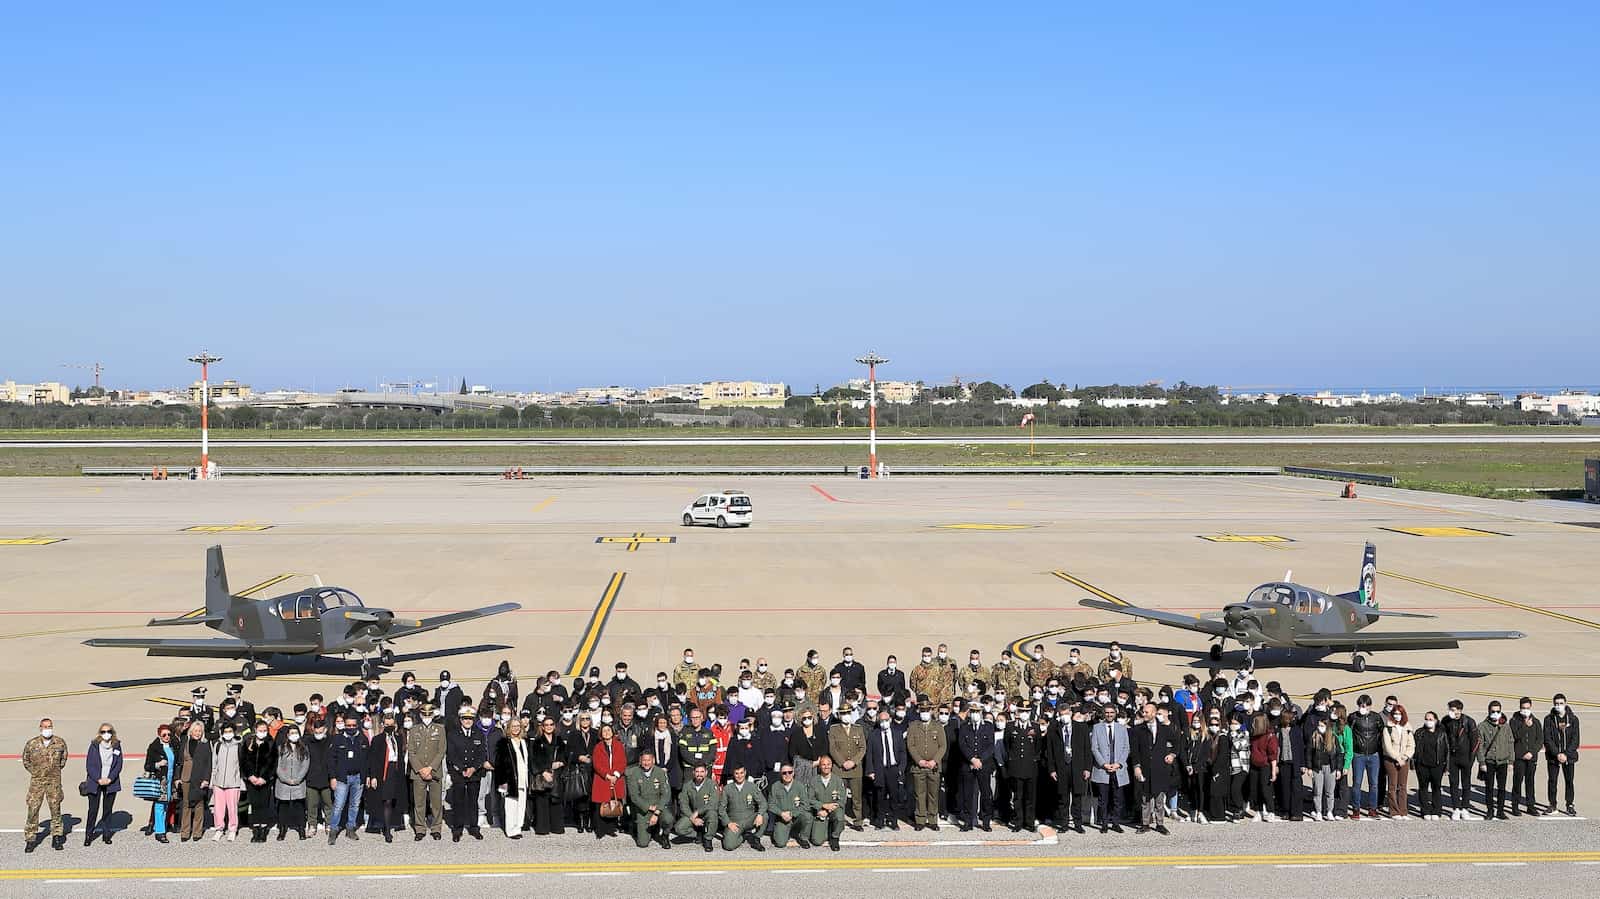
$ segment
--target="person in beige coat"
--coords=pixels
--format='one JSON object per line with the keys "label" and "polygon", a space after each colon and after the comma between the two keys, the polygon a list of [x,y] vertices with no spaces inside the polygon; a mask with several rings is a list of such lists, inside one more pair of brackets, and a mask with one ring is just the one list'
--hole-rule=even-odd
{"label": "person in beige coat", "polygon": [[1406,817],[1408,813],[1408,781],[1411,761],[1415,753],[1415,737],[1408,725],[1409,721],[1405,708],[1397,703],[1389,714],[1382,740],[1383,763],[1387,786],[1387,812],[1392,817]]}

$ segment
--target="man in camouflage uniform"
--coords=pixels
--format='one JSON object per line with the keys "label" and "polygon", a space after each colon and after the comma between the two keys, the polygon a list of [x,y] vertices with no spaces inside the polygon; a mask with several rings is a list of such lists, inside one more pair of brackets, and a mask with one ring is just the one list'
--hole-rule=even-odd
{"label": "man in camouflage uniform", "polygon": [[990,673],[982,666],[980,650],[974,649],[969,652],[969,663],[958,671],[956,675],[956,688],[959,694],[965,696],[973,684],[982,684],[976,691],[981,694],[985,691],[985,687],[989,686],[986,682]]}
{"label": "man in camouflage uniform", "polygon": [[678,799],[677,819],[672,833],[679,837],[697,839],[706,853],[712,852],[712,839],[720,828],[720,796],[716,785],[708,776],[709,767],[704,764],[696,764],[693,768],[693,777],[682,784]]}
{"label": "man in camouflage uniform", "polygon": [[1045,645],[1041,643],[1035,645],[1032,649],[1029,660],[1025,666],[1025,678],[1030,689],[1045,687],[1050,679],[1058,675],[1059,670],[1056,664],[1045,653]]}
{"label": "man in camouflage uniform", "polygon": [[756,668],[752,677],[753,686],[764,692],[775,692],[779,682],[776,674],[770,668],[767,659],[763,657],[756,660]]}
{"label": "man in camouflage uniform", "polygon": [[700,669],[695,660],[693,648],[685,648],[682,661],[674,667],[671,673],[671,681],[676,686],[682,686],[686,693],[693,691],[697,683]]}
{"label": "man in camouflage uniform", "polygon": [[835,772],[832,758],[825,754],[817,759],[817,772],[808,785],[811,797],[810,809],[814,817],[810,842],[814,845],[821,845],[825,840],[832,851],[840,851],[839,838],[845,827],[845,805],[848,793],[848,787],[844,779]]}
{"label": "man in camouflage uniform", "polygon": [[61,807],[63,798],[61,772],[68,760],[68,747],[64,740],[53,733],[53,720],[46,718],[39,722],[40,733],[25,743],[22,753],[22,763],[30,779],[26,800],[26,817],[24,830],[25,852],[32,852],[37,846],[34,836],[38,828],[38,816],[43,803],[48,802],[50,811],[50,829],[53,850],[63,850],[65,841]]}
{"label": "man in camouflage uniform", "polygon": [[953,674],[947,662],[940,662],[935,659],[931,648],[924,646],[922,650],[920,663],[912,669],[909,679],[909,689],[915,696],[927,696],[934,705],[950,702],[954,697],[954,687]]}
{"label": "man in camouflage uniform", "polygon": [[778,780],[771,785],[768,797],[768,807],[773,823],[773,845],[778,848],[786,848],[791,836],[803,850],[810,848],[810,839],[813,822],[811,813],[812,797],[808,788],[796,780],[794,765],[786,763],[780,766]]}
{"label": "man in camouflage uniform", "polygon": [[796,669],[796,681],[806,685],[808,696],[813,700],[820,698],[829,681],[827,669],[820,665],[818,652],[814,649],[808,651],[806,662]]}
{"label": "man in camouflage uniform", "polygon": [[940,784],[946,748],[946,734],[944,725],[933,719],[932,706],[928,701],[929,697],[921,696],[918,700],[919,720],[909,726],[906,735],[906,749],[910,763],[908,776],[915,803],[914,829],[921,830],[924,826],[937,831],[938,824]]}
{"label": "man in camouflage uniform", "polygon": [[1015,698],[1023,693],[1023,670],[1015,664],[1011,651],[1007,649],[1002,652],[1000,661],[990,669],[989,680],[990,692],[1003,691],[1007,697]]}

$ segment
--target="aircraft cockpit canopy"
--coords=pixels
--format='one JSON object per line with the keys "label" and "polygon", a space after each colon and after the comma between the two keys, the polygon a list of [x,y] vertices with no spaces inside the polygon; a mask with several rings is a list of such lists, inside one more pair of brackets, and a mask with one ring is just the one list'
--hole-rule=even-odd
{"label": "aircraft cockpit canopy", "polygon": [[364,609],[362,601],[351,591],[341,588],[326,588],[317,593],[317,604],[320,611],[337,608]]}

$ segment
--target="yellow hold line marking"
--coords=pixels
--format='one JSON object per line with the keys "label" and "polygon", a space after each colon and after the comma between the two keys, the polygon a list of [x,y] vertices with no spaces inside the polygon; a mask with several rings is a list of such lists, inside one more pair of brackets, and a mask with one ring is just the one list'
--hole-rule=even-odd
{"label": "yellow hold line marking", "polygon": [[1049,572],[1054,576],[1081,588],[1110,603],[1121,606],[1128,606],[1133,605],[1122,599],[1080,579],[1062,570],[1054,570]]}
{"label": "yellow hold line marking", "polygon": [[1545,616],[1573,624],[1600,630],[1600,623],[1504,599],[1470,591],[1392,571],[1380,571],[1383,576],[1390,577],[1466,597],[1480,600]]}
{"label": "yellow hold line marking", "polygon": [[37,546],[50,545],[55,543],[64,542],[65,538],[59,538],[39,536],[16,538],[0,538],[0,546],[6,545],[15,546]]}
{"label": "yellow hold line marking", "polygon": [[[1283,864],[1369,865],[1374,864],[1465,864],[1475,862],[1514,862],[1547,863],[1600,861],[1600,851],[1553,851],[1543,852],[1326,853],[1235,855],[1103,855],[1007,857],[1006,865],[1041,870],[1094,866],[1161,868],[1179,865],[1208,865],[1227,864],[1256,867]],[[765,871],[795,867],[794,859],[718,859],[713,860],[631,861],[609,859],[589,862],[564,862],[409,864],[404,873],[423,876],[498,873],[534,874],[703,872],[710,871]],[[287,868],[263,865],[230,867],[60,868],[0,869],[0,879],[34,881],[48,879],[143,879],[161,877],[238,878],[283,876]],[[806,859],[804,867],[843,871],[878,869],[964,869],[994,859],[993,855],[887,858],[875,854],[856,858]],[[323,878],[395,873],[393,864],[365,864],[323,868],[306,866],[293,869],[297,875]]]}
{"label": "yellow hold line marking", "polygon": [[957,524],[935,525],[935,529],[969,530],[980,531],[1007,531],[1029,529],[1036,527],[1035,525],[1025,524],[1001,524],[979,523],[955,523]]}
{"label": "yellow hold line marking", "polygon": [[539,512],[545,509],[555,501],[556,497],[551,495],[532,507],[532,512]]}
{"label": "yellow hold line marking", "polygon": [[576,677],[584,673],[593,654],[610,613],[619,594],[626,576],[625,572],[618,571],[612,574],[592,615],[584,636],[575,651],[569,663],[568,677]]}
{"label": "yellow hold line marking", "polygon": [[1028,645],[1055,637],[1078,632],[1109,627],[1125,626],[1135,622],[1127,621],[1113,621],[1065,627],[1016,639],[1009,647],[1015,657],[1021,658],[1026,657],[1026,652]]}
{"label": "yellow hold line marking", "polygon": [[[1396,684],[1418,680],[1430,677],[1440,673],[1435,671],[1428,671],[1397,676],[1375,681],[1353,685],[1335,690],[1329,691],[1334,695],[1341,695],[1386,687]],[[1296,698],[1308,699],[1312,698],[1312,694],[1304,694]]]}

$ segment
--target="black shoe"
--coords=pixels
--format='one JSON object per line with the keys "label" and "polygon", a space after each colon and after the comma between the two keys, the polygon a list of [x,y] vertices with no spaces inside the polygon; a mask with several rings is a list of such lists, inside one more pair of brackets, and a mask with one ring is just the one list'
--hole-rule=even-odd
{"label": "black shoe", "polygon": [[1082,825],[1081,821],[1074,824],[1072,828],[1075,833],[1081,835],[1085,832],[1083,825]]}
{"label": "black shoe", "polygon": [[423,840],[426,836],[426,832],[416,832],[414,835],[414,841],[419,842]]}
{"label": "black shoe", "polygon": [[442,840],[442,832],[436,832],[431,832],[432,839],[436,841]]}
{"label": "black shoe", "polygon": [[[392,832],[386,829],[383,833],[383,836],[386,843],[393,843],[393,837]],[[282,839],[282,835],[280,834],[280,839]]]}
{"label": "black shoe", "polygon": [[458,843],[462,840],[462,831],[452,831],[452,841]]}
{"label": "black shoe", "polygon": [[37,847],[38,843],[35,840],[25,839],[25,853],[31,854]]}
{"label": "black shoe", "polygon": [[671,850],[671,845],[670,840],[667,834],[663,832],[657,839],[657,841],[661,848],[665,850]]}
{"label": "black shoe", "polygon": [[346,831],[347,838],[353,841],[359,841],[359,837],[357,831],[354,827],[349,827]]}
{"label": "black shoe", "polygon": [[811,845],[805,838],[796,837],[795,840],[800,849],[810,849]]}
{"label": "black shoe", "polygon": [[94,834],[86,834],[84,840],[84,846],[87,847],[91,846],[94,842]]}
{"label": "black shoe", "polygon": [[512,840],[518,840],[522,839],[522,833],[516,833],[518,834],[510,835],[508,838]]}
{"label": "black shoe", "polygon": [[335,845],[338,836],[340,832],[337,828],[330,828],[328,832],[328,845]]}
{"label": "black shoe", "polygon": [[752,835],[746,840],[755,851],[761,852],[765,852],[766,850],[765,846],[763,845],[759,836]]}
{"label": "black shoe", "polygon": [[1123,827],[1119,824],[1112,824],[1111,827],[1112,831],[1119,834],[1124,832]]}
{"label": "black shoe", "polygon": [[1566,807],[1565,812],[1568,816],[1575,817],[1578,815],[1574,804],[1570,803]]}
{"label": "black shoe", "polygon": [[299,840],[303,841],[307,838],[307,834],[303,826],[296,829],[296,832]]}
{"label": "black shoe", "polygon": [[483,840],[483,835],[480,829],[476,828],[469,828],[468,833],[472,838],[479,841]]}
{"label": "black shoe", "polygon": [[164,844],[168,844],[169,840],[166,834],[155,834],[154,839],[158,842]]}
{"label": "black shoe", "polygon": [[707,853],[713,853],[713,843],[709,840],[704,840],[702,844],[703,851]]}
{"label": "black shoe", "polygon": [[980,824],[981,830],[987,833],[992,831],[992,827],[991,822],[985,821]]}
{"label": "black shoe", "polygon": [[1136,828],[1136,834],[1144,834],[1150,832],[1151,828],[1148,826],[1141,824]]}
{"label": "black shoe", "polygon": [[286,837],[287,831],[283,829],[280,829],[277,834],[276,841],[284,841]]}
{"label": "black shoe", "polygon": [[841,848],[839,840],[837,837],[829,837],[828,843],[830,850],[834,852],[839,852]]}
{"label": "black shoe", "polygon": [[102,833],[102,842],[106,845],[112,845],[112,833],[108,831]]}
{"label": "black shoe", "polygon": [[1165,836],[1170,834],[1170,831],[1163,825],[1158,825],[1153,829],[1159,834]]}
{"label": "black shoe", "polygon": [[964,833],[972,831],[972,825],[966,822],[962,822],[959,826],[959,830]]}

